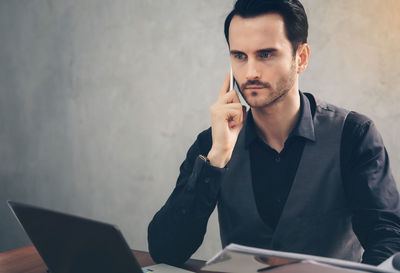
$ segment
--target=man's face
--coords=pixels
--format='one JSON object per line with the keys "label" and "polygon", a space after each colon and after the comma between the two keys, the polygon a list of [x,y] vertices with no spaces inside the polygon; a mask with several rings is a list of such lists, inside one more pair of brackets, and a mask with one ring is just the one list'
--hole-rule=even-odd
{"label": "man's face", "polygon": [[297,68],[291,43],[287,38],[285,32],[285,27],[283,18],[278,14],[271,13],[251,18],[243,18],[239,16],[234,16],[231,22],[229,32],[229,36],[231,63],[235,78],[246,101],[253,108],[257,108],[271,105],[284,98],[289,91],[297,91],[297,84],[298,76],[296,72]]}

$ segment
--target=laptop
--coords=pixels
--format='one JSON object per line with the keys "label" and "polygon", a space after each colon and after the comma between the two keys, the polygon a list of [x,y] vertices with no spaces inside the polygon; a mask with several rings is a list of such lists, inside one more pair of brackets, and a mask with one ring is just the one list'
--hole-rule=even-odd
{"label": "laptop", "polygon": [[154,272],[159,273],[182,272],[191,272],[182,269],[162,264],[147,267],[142,269],[133,254],[131,250],[117,226],[76,216],[13,201],[8,201],[8,205],[14,214],[47,266],[50,273],[86,273],[90,272],[103,273],[131,273]]}

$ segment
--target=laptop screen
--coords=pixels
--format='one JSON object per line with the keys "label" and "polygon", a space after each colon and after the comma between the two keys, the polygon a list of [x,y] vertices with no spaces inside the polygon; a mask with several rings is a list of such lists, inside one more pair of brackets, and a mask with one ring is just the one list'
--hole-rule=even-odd
{"label": "laptop screen", "polygon": [[17,218],[51,272],[58,273],[85,273],[89,272],[106,273],[141,273],[142,271],[131,250],[117,227],[109,224],[91,220],[76,216],[53,211],[20,203],[9,201],[8,203]]}

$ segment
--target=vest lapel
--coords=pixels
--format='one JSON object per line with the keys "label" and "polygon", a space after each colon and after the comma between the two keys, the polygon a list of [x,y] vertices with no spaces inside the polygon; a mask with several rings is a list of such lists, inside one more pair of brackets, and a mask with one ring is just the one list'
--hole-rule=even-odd
{"label": "vest lapel", "polygon": [[[272,233],[272,229],[264,223],[259,214],[255,201],[252,180],[249,151],[246,147],[245,134],[245,129],[243,129],[240,133],[230,160],[226,167],[228,168],[221,185],[221,194],[218,206],[221,238],[223,246],[231,242],[262,247],[266,248],[266,243],[270,244]],[[230,230],[229,234],[224,232],[225,229]],[[243,128],[246,127],[247,121],[246,121]],[[259,237],[265,237],[264,239]]]}

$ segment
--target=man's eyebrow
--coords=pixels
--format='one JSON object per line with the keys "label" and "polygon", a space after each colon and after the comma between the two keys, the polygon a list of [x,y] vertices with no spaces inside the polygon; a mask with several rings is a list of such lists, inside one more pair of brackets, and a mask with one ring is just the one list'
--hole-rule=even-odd
{"label": "man's eyebrow", "polygon": [[[270,53],[278,51],[278,49],[274,48],[263,48],[265,49],[260,49],[255,52],[257,53]],[[244,52],[237,50],[230,50],[230,54],[245,54]]]}
{"label": "man's eyebrow", "polygon": [[262,49],[255,51],[258,53],[270,53],[278,51],[276,48],[264,48],[266,49]]}
{"label": "man's eyebrow", "polygon": [[230,54],[244,54],[244,53],[238,50],[230,50]]}

